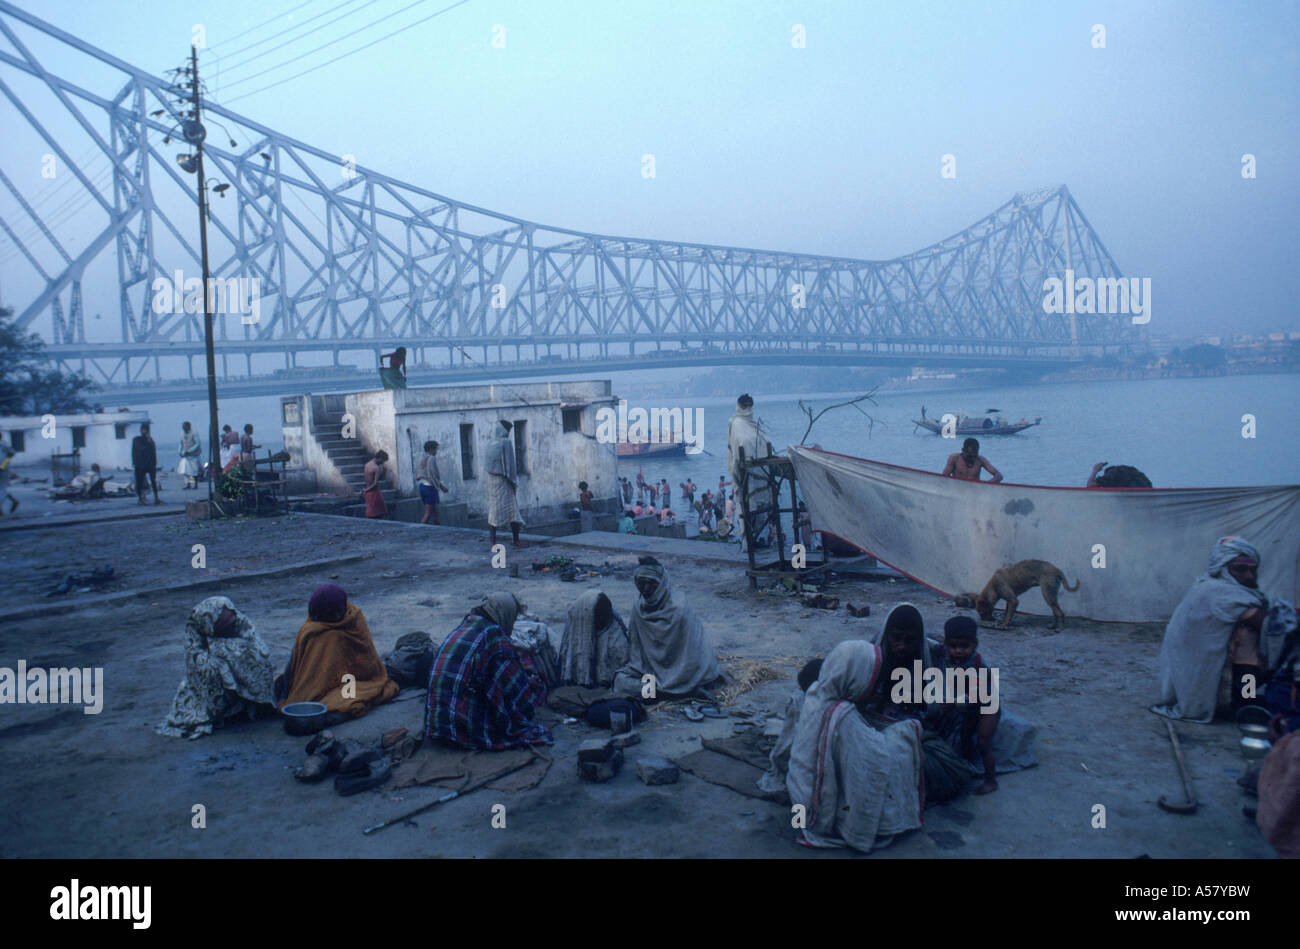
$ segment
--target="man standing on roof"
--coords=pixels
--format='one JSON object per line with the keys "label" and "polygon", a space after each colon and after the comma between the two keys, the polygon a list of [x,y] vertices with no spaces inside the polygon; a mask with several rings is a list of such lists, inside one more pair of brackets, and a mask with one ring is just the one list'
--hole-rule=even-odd
{"label": "man standing on roof", "polygon": [[974,437],[965,439],[961,452],[950,455],[942,474],[946,476],[979,482],[982,470],[987,470],[992,477],[991,484],[1003,481],[1003,476],[989,461],[979,454],[979,442]]}

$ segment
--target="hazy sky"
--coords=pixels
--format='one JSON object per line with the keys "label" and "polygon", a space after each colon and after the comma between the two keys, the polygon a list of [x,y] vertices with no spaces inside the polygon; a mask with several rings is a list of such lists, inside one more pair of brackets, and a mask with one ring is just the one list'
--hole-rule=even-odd
{"label": "hazy sky", "polygon": [[[237,35],[303,0],[32,0],[24,8],[121,58],[158,73],[187,57],[193,24],[203,24],[209,49],[200,60],[216,100],[287,134],[448,196],[544,223],[605,233],[873,258],[897,257],[962,229],[1020,191],[1065,183],[1126,275],[1152,277],[1154,334],[1300,328],[1294,300],[1299,158],[1300,14],[1296,3],[860,2],[472,0],[372,48],[266,91],[256,90],[436,12],[450,0],[317,0],[242,37]],[[0,168],[20,181],[32,157],[0,141]],[[250,77],[380,18],[383,23],[277,70]],[[272,50],[307,27],[242,52],[241,47],[314,17],[306,39]],[[0,290],[12,304],[19,264],[0,264]],[[940,177],[943,154],[956,156],[956,179]],[[1242,154],[1255,155],[1257,179],[1242,178]],[[0,99],[0,127],[18,119],[11,104]],[[655,155],[656,178],[642,178],[642,155]],[[792,46],[795,25],[806,30],[806,48]],[[1095,24],[1105,27],[1105,48],[1093,47]],[[491,45],[496,26],[504,27],[505,48]],[[98,88],[91,72],[69,77]]]}

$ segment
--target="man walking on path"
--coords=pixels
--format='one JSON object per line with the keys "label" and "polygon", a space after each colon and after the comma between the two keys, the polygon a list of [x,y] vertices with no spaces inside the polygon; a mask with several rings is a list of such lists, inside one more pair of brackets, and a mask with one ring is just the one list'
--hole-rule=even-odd
{"label": "man walking on path", "polygon": [[511,436],[512,423],[501,419],[494,435],[489,453],[486,470],[488,477],[488,521],[490,529],[490,544],[495,547],[497,528],[509,526],[512,533],[513,544],[517,549],[528,546],[519,540],[519,532],[522,524],[518,510],[516,498],[518,476],[514,448]]}
{"label": "man walking on path", "polygon": [[420,496],[425,508],[420,523],[428,523],[431,518],[434,525],[439,525],[438,506],[440,498],[439,490],[445,493],[448,489],[441,479],[436,458],[439,443],[431,440],[424,443],[424,451],[417,468],[417,478]]}
{"label": "man walking on path", "polygon": [[156,471],[157,467],[157,447],[151,436],[149,423],[142,423],[140,433],[132,441],[132,463],[138,500],[138,504],[145,504],[145,482],[147,477],[151,484],[156,505],[164,504],[159,497]]}

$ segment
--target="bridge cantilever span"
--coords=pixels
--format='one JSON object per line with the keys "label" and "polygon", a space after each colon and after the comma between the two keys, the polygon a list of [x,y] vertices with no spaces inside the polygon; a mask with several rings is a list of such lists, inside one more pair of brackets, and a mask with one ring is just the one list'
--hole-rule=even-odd
{"label": "bridge cantilever span", "polygon": [[[210,250],[214,278],[256,281],[258,319],[238,300],[215,319],[220,370],[225,378],[294,376],[300,360],[360,352],[363,378],[372,378],[371,353],[405,344],[414,373],[558,369],[559,363],[614,365],[670,350],[662,364],[719,364],[746,356],[802,358],[815,351],[862,363],[935,361],[959,365],[1058,364],[1136,344],[1144,332],[1124,316],[1058,316],[1043,312],[1043,281],[1071,269],[1078,276],[1120,277],[1119,269],[1064,186],[1017,195],[974,225],[927,248],[885,262],[591,234],[526,221],[473,206],[391,178],[274,131],[209,99],[204,109],[229,129],[230,139],[211,133],[204,147],[208,173],[231,185],[223,200],[211,201]],[[160,306],[159,281],[198,277],[194,181],[176,167],[175,147],[162,144],[179,117],[174,86],[0,0],[0,121],[59,158],[78,214],[43,213],[13,168],[0,177],[0,258],[21,325],[42,333],[52,359],[116,391],[158,390],[143,384],[178,372],[191,378],[203,351],[202,306]],[[118,324],[112,334],[87,332],[83,288],[112,288]],[[44,65],[54,51],[62,72],[79,57],[114,76],[99,92],[85,89]],[[75,255],[67,248],[89,229],[94,233]]]}

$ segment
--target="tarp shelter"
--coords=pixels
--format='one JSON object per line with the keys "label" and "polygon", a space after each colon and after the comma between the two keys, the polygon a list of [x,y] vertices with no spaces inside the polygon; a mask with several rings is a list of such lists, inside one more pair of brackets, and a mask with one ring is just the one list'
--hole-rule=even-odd
{"label": "tarp shelter", "polygon": [[[1194,579],[1206,572],[1208,553],[1218,537],[1237,534],[1261,550],[1260,589],[1296,602],[1300,589],[1300,486],[1164,489],[1095,489],[979,483],[795,445],[788,450],[815,528],[853,543],[900,572],[944,594],[978,593],[996,569],[1028,558],[1050,561],[1081,587],[1077,593],[1060,592],[1064,613],[1101,621],[1166,622]],[[1035,589],[1021,596],[1019,611],[1048,614],[1040,593]]]}

